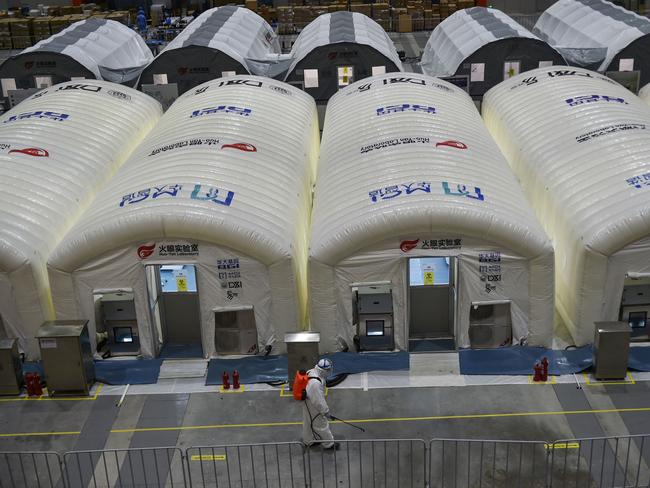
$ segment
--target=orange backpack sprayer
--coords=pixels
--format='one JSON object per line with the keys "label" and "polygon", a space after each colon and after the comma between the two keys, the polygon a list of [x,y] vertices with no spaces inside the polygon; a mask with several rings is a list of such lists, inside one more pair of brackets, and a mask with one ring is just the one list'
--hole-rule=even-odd
{"label": "orange backpack sprayer", "polygon": [[307,397],[306,390],[309,379],[308,375],[306,370],[300,370],[296,372],[296,373],[293,385],[293,396],[296,401],[305,401]]}

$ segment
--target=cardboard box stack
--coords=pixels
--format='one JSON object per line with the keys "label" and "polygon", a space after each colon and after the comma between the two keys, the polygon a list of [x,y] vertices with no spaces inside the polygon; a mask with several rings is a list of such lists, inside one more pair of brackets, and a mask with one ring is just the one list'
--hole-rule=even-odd
{"label": "cardboard box stack", "polygon": [[10,19],[2,18],[0,21],[0,49],[11,49],[12,47],[11,31],[10,24]]}
{"label": "cardboard box stack", "polygon": [[292,7],[285,6],[277,7],[278,31],[278,34],[290,34],[294,33],[294,29],[293,25],[294,15]]}
{"label": "cardboard box stack", "polygon": [[387,3],[375,3],[372,7],[372,18],[387,31],[390,29],[390,5]]}
{"label": "cardboard box stack", "polygon": [[56,34],[64,29],[69,26],[69,20],[67,16],[63,17],[62,15],[57,17],[52,17],[50,21],[50,29],[52,34]]}
{"label": "cardboard box stack", "polygon": [[117,21],[126,25],[129,25],[129,12],[127,11],[116,11],[109,13],[106,17],[106,19],[111,20]]}
{"label": "cardboard box stack", "polygon": [[399,15],[398,26],[398,32],[403,33],[413,32],[412,31],[412,19],[411,15],[407,14],[401,14]]}
{"label": "cardboard box stack", "polygon": [[34,43],[36,43],[51,36],[51,32],[50,25],[51,17],[38,17],[34,19],[32,26],[33,26],[33,37]]}
{"label": "cardboard box stack", "polygon": [[10,26],[13,48],[16,49],[23,49],[32,45],[31,30],[31,26],[34,18],[11,18],[10,21]]}
{"label": "cardboard box stack", "polygon": [[351,6],[351,11],[353,12],[357,12],[367,16],[370,17],[372,16],[372,5],[368,3],[369,4],[363,3],[352,3]]}
{"label": "cardboard box stack", "polygon": [[257,0],[245,0],[245,7],[255,12],[257,12],[258,6]]}

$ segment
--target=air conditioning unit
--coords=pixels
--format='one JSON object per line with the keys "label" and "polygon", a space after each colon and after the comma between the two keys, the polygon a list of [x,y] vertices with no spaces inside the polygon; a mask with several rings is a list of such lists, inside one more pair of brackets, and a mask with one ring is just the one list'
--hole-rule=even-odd
{"label": "air conditioning unit", "polygon": [[215,324],[215,346],[217,353],[222,355],[237,354],[248,354],[253,355],[258,352],[258,346],[257,331],[253,306],[249,305],[239,306],[220,307],[213,309]]}
{"label": "air conditioning unit", "polygon": [[499,301],[473,302],[470,311],[470,320],[469,329],[470,347],[474,349],[484,349],[506,347],[512,345],[512,329],[511,312],[510,308],[511,302],[508,300]]}

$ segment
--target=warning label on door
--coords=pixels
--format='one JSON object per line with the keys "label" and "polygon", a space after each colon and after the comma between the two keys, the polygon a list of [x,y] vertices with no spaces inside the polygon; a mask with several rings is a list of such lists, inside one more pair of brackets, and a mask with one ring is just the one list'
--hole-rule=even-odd
{"label": "warning label on door", "polygon": [[187,278],[188,277],[181,275],[176,276],[177,291],[180,292],[186,292],[188,291]]}
{"label": "warning label on door", "polygon": [[423,271],[423,284],[426,285],[434,285],[435,281],[434,276],[434,272],[432,268],[430,267],[426,267]]}

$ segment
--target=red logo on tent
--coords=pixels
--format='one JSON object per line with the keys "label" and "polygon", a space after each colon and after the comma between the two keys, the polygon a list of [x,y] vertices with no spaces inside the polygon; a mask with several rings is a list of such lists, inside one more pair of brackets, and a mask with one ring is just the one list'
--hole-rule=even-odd
{"label": "red logo on tent", "polygon": [[226,144],[222,145],[221,149],[228,148],[236,149],[241,151],[248,152],[257,152],[257,150],[255,146],[251,144],[245,143],[235,143],[233,144]]}
{"label": "red logo on tent", "polygon": [[338,53],[336,52],[329,52],[327,56],[329,60],[333,60],[338,57],[337,56]]}
{"label": "red logo on tent", "polygon": [[39,148],[25,148],[23,149],[13,149],[8,152],[8,154],[18,153],[32,156],[37,157],[49,157],[49,153],[47,150]]}
{"label": "red logo on tent", "polygon": [[450,147],[458,149],[467,149],[468,147],[467,145],[459,141],[449,140],[441,142],[437,143],[436,142],[436,147],[443,146]]}
{"label": "red logo on tent", "polygon": [[188,68],[186,67],[179,67],[177,70],[178,74],[180,75],[184,75],[188,72]]}
{"label": "red logo on tent", "polygon": [[400,250],[405,253],[410,251],[416,248],[419,242],[419,238],[414,240],[406,240],[401,242],[400,246]]}
{"label": "red logo on tent", "polygon": [[151,245],[143,245],[137,248],[137,254],[140,259],[145,259],[149,257],[154,253],[156,244],[155,243]]}
{"label": "red logo on tent", "polygon": [[28,61],[24,63],[24,68],[28,70],[32,68],[34,64],[34,61]]}

